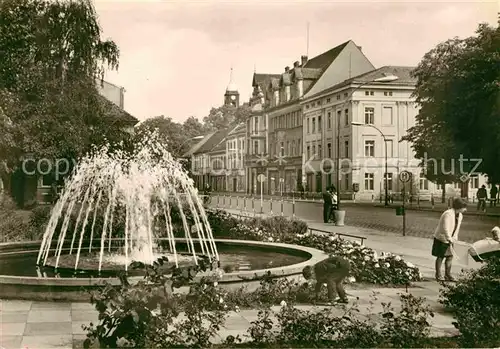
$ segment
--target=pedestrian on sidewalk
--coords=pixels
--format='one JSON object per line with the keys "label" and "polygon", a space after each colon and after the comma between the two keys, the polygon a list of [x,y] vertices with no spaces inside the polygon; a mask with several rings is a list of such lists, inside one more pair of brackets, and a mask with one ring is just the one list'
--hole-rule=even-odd
{"label": "pedestrian on sidewalk", "polygon": [[[460,198],[454,198],[453,200],[452,207],[444,212],[441,216],[438,225],[435,230],[432,251],[432,255],[436,257],[435,266],[435,276],[437,281],[455,281],[451,274],[452,264],[454,254],[453,243],[457,241],[461,223],[463,218],[463,214],[466,210],[467,206],[466,202]],[[441,272],[443,260],[445,260],[445,279],[443,280]]]}
{"label": "pedestrian on sidewalk", "polygon": [[496,207],[498,193],[498,189],[495,183],[491,185],[490,194],[490,207]]}
{"label": "pedestrian on sidewalk", "polygon": [[333,198],[331,190],[332,190],[330,186],[323,194],[323,215],[324,223],[328,223],[331,213],[333,205]]}
{"label": "pedestrian on sidewalk", "polygon": [[328,301],[330,305],[336,302],[343,303],[348,303],[347,296],[343,286],[344,279],[350,275],[350,265],[349,261],[340,257],[333,256],[316,264],[312,267],[308,266],[303,269],[303,275],[306,280],[316,279],[315,292],[315,297],[314,301],[315,303],[319,301],[319,296],[323,284],[326,283],[328,292]]}
{"label": "pedestrian on sidewalk", "polygon": [[478,200],[477,210],[485,212],[486,210],[487,191],[485,185],[481,185],[483,186],[479,189],[478,190],[476,195]]}

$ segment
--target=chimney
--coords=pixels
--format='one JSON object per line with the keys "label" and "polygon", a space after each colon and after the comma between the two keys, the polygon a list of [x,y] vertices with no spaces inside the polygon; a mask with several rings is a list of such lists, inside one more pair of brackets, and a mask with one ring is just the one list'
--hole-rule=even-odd
{"label": "chimney", "polygon": [[285,73],[288,73],[290,68],[288,67],[290,66],[286,66],[285,69]]}
{"label": "chimney", "polygon": [[301,63],[302,67],[304,67],[308,60],[308,56],[306,55],[302,55],[301,58]]}
{"label": "chimney", "polygon": [[357,46],[357,47],[361,52],[362,50],[362,46]]}
{"label": "chimney", "polygon": [[298,66],[300,65],[299,61],[295,61],[294,64],[294,68],[300,67]]}

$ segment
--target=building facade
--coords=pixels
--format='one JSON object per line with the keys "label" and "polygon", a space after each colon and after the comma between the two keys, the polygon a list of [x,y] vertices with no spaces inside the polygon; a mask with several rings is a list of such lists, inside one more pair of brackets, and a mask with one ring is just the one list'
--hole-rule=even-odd
{"label": "building facade", "polygon": [[245,123],[240,123],[233,128],[228,134],[226,138],[225,146],[227,163],[226,164],[226,176],[227,180],[226,187],[228,191],[245,193],[247,189],[245,162],[246,149],[245,145],[246,135],[246,127]]}
{"label": "building facade", "polygon": [[[331,185],[336,186],[344,197],[362,200],[379,200],[385,194],[386,176],[389,195],[399,196],[402,191],[428,199],[432,195],[440,195],[441,188],[426,179],[420,160],[416,159],[410,142],[400,140],[415,123],[419,109],[412,95],[417,81],[409,75],[413,67],[386,66],[347,80],[317,93],[306,96],[302,102],[304,119],[304,171],[306,175],[306,184],[310,191],[322,191]],[[473,177],[470,182],[473,189],[464,195],[460,182],[447,186],[448,195],[463,195],[470,198],[484,182],[485,178]],[[405,185],[399,180],[399,175],[403,169],[412,173],[412,182]],[[393,82],[374,82],[388,76],[397,77]],[[337,154],[340,160],[338,183],[336,170]]]}

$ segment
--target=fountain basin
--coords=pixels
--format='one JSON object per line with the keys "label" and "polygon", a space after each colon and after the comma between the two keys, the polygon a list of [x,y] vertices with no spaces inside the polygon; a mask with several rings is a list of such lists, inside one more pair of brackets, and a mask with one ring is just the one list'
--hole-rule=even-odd
{"label": "fountain basin", "polygon": [[[83,273],[79,273],[69,277],[60,277],[46,272],[45,276],[34,266],[41,241],[33,242],[9,243],[0,244],[0,298],[6,299],[89,301],[89,291],[102,287],[107,283],[114,285],[121,285],[117,277],[97,277]],[[248,283],[250,279],[262,276],[269,271],[274,275],[281,277],[287,277],[300,274],[305,266],[312,265],[328,257],[323,251],[296,245],[255,241],[216,239],[215,241],[219,252],[222,268],[229,263],[234,263],[234,256],[244,262],[239,264],[239,270],[224,273],[218,281],[220,285],[232,285]],[[133,283],[141,280],[143,276],[131,276],[129,280]],[[263,265],[264,261],[273,260],[273,264]],[[245,264],[247,268],[240,268]],[[196,277],[200,279],[203,275]]]}

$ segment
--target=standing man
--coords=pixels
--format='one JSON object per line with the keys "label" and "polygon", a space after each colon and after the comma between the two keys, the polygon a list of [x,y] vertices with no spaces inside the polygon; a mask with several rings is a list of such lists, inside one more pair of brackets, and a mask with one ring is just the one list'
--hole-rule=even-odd
{"label": "standing man", "polygon": [[323,215],[324,223],[328,223],[329,221],[329,217],[330,217],[333,206],[333,197],[331,192],[331,188],[330,186],[323,194],[323,202],[324,200],[323,207]]}
{"label": "standing man", "polygon": [[303,269],[303,275],[306,280],[316,279],[315,292],[315,301],[319,301],[319,294],[324,283],[327,283],[328,295],[328,300],[330,304],[332,304],[337,301],[335,295],[339,296],[338,303],[348,303],[347,296],[343,286],[344,279],[349,276],[350,270],[350,262],[347,260],[340,257],[333,256],[316,264],[314,267],[308,266]]}
{"label": "standing man", "polygon": [[498,191],[496,184],[492,184],[490,191],[490,207],[496,207]]}
{"label": "standing man", "polygon": [[477,210],[485,212],[486,210],[487,191],[485,185],[482,185],[480,189],[478,189],[477,194],[478,203]]}

